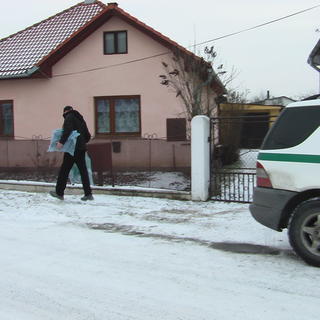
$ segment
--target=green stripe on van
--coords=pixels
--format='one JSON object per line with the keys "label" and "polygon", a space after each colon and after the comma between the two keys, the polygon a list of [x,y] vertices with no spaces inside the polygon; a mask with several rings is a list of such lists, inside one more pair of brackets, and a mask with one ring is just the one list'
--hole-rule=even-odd
{"label": "green stripe on van", "polygon": [[316,155],[296,154],[276,153],[264,153],[260,152],[258,156],[258,160],[278,161],[291,162],[315,163],[320,163],[320,155]]}

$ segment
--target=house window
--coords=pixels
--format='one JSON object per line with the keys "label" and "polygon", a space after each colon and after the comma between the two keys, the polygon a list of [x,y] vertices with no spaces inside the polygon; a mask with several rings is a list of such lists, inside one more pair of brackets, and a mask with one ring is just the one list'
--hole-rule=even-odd
{"label": "house window", "polygon": [[13,136],[13,101],[11,100],[5,101],[1,101],[0,99],[0,136]]}
{"label": "house window", "polygon": [[96,134],[117,135],[140,135],[141,130],[140,127],[140,96],[119,96],[115,97],[95,97],[96,123]]}
{"label": "house window", "polygon": [[127,49],[127,31],[115,31],[113,32],[104,32],[104,54],[124,54],[128,52]]}
{"label": "house window", "polygon": [[184,118],[170,118],[168,119],[167,120],[167,141],[182,141],[186,140],[186,119]]}

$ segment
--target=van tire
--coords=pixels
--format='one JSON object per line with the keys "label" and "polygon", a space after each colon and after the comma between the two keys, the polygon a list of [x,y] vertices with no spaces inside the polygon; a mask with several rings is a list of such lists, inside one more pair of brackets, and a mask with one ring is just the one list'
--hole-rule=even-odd
{"label": "van tire", "polygon": [[289,240],[292,247],[297,254],[299,256],[307,263],[313,266],[320,267],[320,198],[315,198],[302,202],[294,211],[289,225],[288,232]]}

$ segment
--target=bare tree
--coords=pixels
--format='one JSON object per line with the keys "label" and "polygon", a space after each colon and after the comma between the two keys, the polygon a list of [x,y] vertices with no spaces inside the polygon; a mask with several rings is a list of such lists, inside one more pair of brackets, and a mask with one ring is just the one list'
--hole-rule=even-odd
{"label": "bare tree", "polygon": [[164,74],[160,75],[161,80],[161,84],[171,88],[176,94],[176,96],[182,99],[185,108],[186,118],[190,121],[195,115],[206,115],[211,117],[215,114],[217,105],[215,100],[218,95],[226,92],[224,85],[218,77],[226,72],[222,70],[222,66],[218,67],[218,72],[216,73],[213,69],[213,61],[216,55],[216,53],[212,47],[210,48],[206,48],[205,53],[209,59],[207,61],[195,55],[183,53],[179,51],[174,52],[170,63],[162,62],[164,70]]}
{"label": "bare tree", "polygon": [[273,95],[269,95],[271,94],[267,92],[269,91],[261,91],[259,92],[261,93],[257,94],[250,99],[250,103],[256,103],[266,100],[264,99],[273,98]]}
{"label": "bare tree", "polygon": [[249,93],[249,91],[248,90],[242,91],[238,91],[234,89],[229,89],[227,93],[227,102],[230,103],[244,104],[248,102],[248,100],[247,96]]}
{"label": "bare tree", "polygon": [[[239,116],[241,112],[241,103],[247,102],[247,91],[242,92],[232,89],[228,90],[225,88],[229,86],[238,74],[235,68],[232,68],[230,72],[225,72],[223,64],[215,66],[217,54],[213,47],[206,47],[204,52],[206,56],[206,59],[193,55],[182,54],[181,51],[174,53],[169,63],[163,61],[164,74],[160,75],[162,85],[166,86],[174,91],[177,97],[181,98],[185,108],[186,118],[190,121],[195,115],[206,115],[211,118],[214,117],[223,116],[227,118],[231,117]],[[239,156],[239,151],[241,124],[240,122],[223,121],[219,121],[213,130],[215,135],[214,144],[223,148],[223,154],[221,154],[225,159],[223,163],[231,163],[237,160]],[[223,114],[218,115],[218,104],[222,102],[228,102],[232,103],[232,107],[224,110]]]}

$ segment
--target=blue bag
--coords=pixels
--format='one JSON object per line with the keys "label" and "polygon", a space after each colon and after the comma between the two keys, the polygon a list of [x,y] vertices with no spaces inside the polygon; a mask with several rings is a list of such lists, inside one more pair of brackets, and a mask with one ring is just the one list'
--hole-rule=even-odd
{"label": "blue bag", "polygon": [[77,140],[77,138],[80,134],[78,131],[74,130],[72,131],[67,140],[61,149],[56,148],[57,141],[58,143],[60,139],[63,131],[63,129],[57,129],[52,132],[52,135],[50,143],[48,150],[48,152],[67,152],[71,155],[74,156],[75,148]]}
{"label": "blue bag", "polygon": [[[69,179],[71,184],[80,184],[81,182],[81,176],[78,168],[76,164],[74,164],[70,171],[69,175]],[[91,185],[93,186],[94,184],[93,179],[92,168],[92,164],[91,159],[88,154],[87,151],[85,155],[85,160],[89,178],[90,184]]]}

